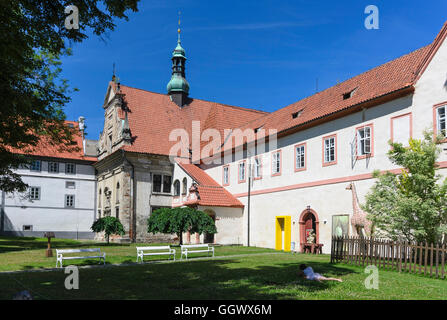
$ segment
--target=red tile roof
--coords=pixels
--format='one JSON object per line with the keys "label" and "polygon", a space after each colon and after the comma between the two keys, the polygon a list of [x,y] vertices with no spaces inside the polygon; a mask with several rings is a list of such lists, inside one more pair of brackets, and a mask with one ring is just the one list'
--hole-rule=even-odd
{"label": "red tile roof", "polygon": [[243,208],[244,206],[241,202],[223,187],[221,186],[204,171],[196,165],[188,163],[187,164],[178,162],[178,164],[193,180],[197,182],[198,186],[197,187],[200,199],[196,200],[196,201],[184,203],[186,205],[197,205],[206,206],[229,207],[236,207]]}
{"label": "red tile roof", "polygon": [[[429,45],[361,74],[348,80],[292,104],[248,123],[241,127],[242,130],[249,129],[253,129],[261,127],[266,130],[272,129],[276,129],[278,133],[285,132],[292,129],[299,129],[299,127],[335,114],[342,111],[348,111],[363,104],[413,86],[415,81],[418,69],[433,45]],[[353,91],[352,97],[344,100],[344,95]],[[293,113],[298,113],[296,118],[291,117]],[[224,149],[231,147],[229,144]]]}
{"label": "red tile roof", "polygon": [[[200,121],[201,133],[208,128],[213,128],[220,131],[223,138],[223,129],[229,129],[241,126],[248,121],[251,121],[267,114],[266,112],[232,106],[192,98],[190,103],[181,108],[171,101],[168,95],[151,92],[126,86],[121,84],[120,88],[129,109],[128,116],[129,124],[134,141],[131,145],[124,146],[123,149],[130,152],[147,153],[165,155],[169,155],[170,148],[178,142],[176,141],[169,141],[169,136],[172,130],[177,129],[185,129],[191,138],[192,121]],[[121,110],[118,115],[124,120],[124,114]]]}
{"label": "red tile roof", "polygon": [[[84,156],[83,149],[83,144],[82,137],[78,129],[72,138],[76,143],[79,150],[77,151],[72,151],[68,149],[75,149],[73,148],[69,148],[52,144],[47,136],[42,136],[38,144],[34,147],[28,147],[22,150],[13,150],[10,152],[35,156],[57,158],[63,159],[78,160],[83,160],[87,161],[96,162],[98,158],[92,157]],[[78,127],[78,123],[74,121],[64,121],[68,125],[72,125],[76,130]]]}

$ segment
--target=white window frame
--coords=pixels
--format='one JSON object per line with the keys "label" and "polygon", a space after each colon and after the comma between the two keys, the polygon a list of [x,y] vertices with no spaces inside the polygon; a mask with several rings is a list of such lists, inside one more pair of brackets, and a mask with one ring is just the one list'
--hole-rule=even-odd
{"label": "white window frame", "polygon": [[[64,207],[67,208],[75,208],[75,195],[71,194],[66,194],[64,198]],[[70,198],[71,200],[69,200]],[[70,201],[70,203],[68,202]]]}
{"label": "white window frame", "polygon": [[[75,175],[76,173],[76,164],[72,163],[66,163],[65,166],[65,172],[66,174]],[[73,169],[74,170],[69,171],[68,169],[71,165]]]}
{"label": "white window frame", "polygon": [[260,179],[262,177],[261,170],[262,166],[260,157],[255,157],[254,160],[254,179]]}
{"label": "white window frame", "polygon": [[[172,180],[172,176],[167,174],[166,175],[161,173],[153,173],[152,186],[152,192],[159,194],[172,194],[172,186],[173,182]],[[157,175],[161,176],[161,182],[160,191],[155,191],[155,187],[154,178],[155,175]],[[169,176],[171,179],[169,192],[164,192],[164,181],[166,176]]]}
{"label": "white window frame", "polygon": [[245,182],[246,180],[246,162],[244,161],[240,161],[238,165],[238,176],[239,182]]}
{"label": "white window frame", "polygon": [[30,187],[29,188],[29,200],[33,200],[34,201],[36,200],[40,200],[41,196],[41,189],[40,187],[32,186]]}
{"label": "white window frame", "polygon": [[[324,162],[325,164],[332,163],[336,161],[336,136],[331,136],[324,139]],[[331,157],[331,149],[333,149],[333,159],[329,157]],[[329,141],[329,144],[326,142]],[[331,141],[332,139],[332,143]]]}
{"label": "white window frame", "polygon": [[[356,129],[357,145],[356,151],[357,155],[358,156],[367,156],[372,154],[372,126],[369,125]],[[367,141],[369,141],[369,149],[368,151]],[[361,132],[364,132],[363,136],[362,137]],[[366,135],[367,131],[369,131],[368,135]]]}
{"label": "white window frame", "polygon": [[304,144],[300,145],[295,147],[295,168],[296,170],[300,170],[306,168],[306,148]]}
{"label": "white window frame", "polygon": [[[447,109],[447,105],[445,105],[436,108],[436,119],[437,133],[438,135],[442,135],[445,137],[447,137],[447,126],[446,121],[447,123],[446,117]],[[440,112],[441,108],[444,112],[443,116],[440,115]],[[442,130],[442,123],[444,127]]]}
{"label": "white window frame", "polygon": [[223,167],[223,185],[229,185],[229,167],[228,165]]}
{"label": "white window frame", "polygon": [[[59,163],[57,162],[48,162],[48,172],[51,173],[59,173]],[[54,168],[53,166],[54,164]],[[55,169],[57,170],[54,170]]]}
{"label": "white window frame", "polygon": [[272,155],[272,175],[279,175],[281,172],[281,152],[279,151],[275,151]]}

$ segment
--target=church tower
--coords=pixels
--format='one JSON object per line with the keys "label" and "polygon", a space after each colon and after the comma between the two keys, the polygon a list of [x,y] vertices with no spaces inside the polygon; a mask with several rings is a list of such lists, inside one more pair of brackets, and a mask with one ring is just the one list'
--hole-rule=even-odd
{"label": "church tower", "polygon": [[[168,95],[170,95],[172,101],[176,103],[179,107],[183,107],[186,103],[188,98],[189,90],[189,85],[185,77],[185,64],[186,60],[185,51],[181,45],[180,35],[181,31],[179,26],[178,33],[178,41],[177,46],[173,52],[172,61],[172,75],[170,80],[167,86]],[[179,24],[180,26],[180,19]]]}

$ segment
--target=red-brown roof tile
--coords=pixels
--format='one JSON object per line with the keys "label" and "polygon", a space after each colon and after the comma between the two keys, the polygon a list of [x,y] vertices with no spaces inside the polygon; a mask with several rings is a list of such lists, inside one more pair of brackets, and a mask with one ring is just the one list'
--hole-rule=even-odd
{"label": "red-brown roof tile", "polygon": [[[430,51],[432,45],[428,45],[411,53],[384,64],[325,90],[250,122],[243,126],[242,130],[249,129],[253,129],[261,127],[266,130],[275,129],[279,133],[311,122],[375,99],[398,91],[405,88],[413,86],[417,71],[424,59]],[[352,97],[344,99],[344,94],[348,93],[354,91]],[[295,113],[300,113],[295,119],[291,116]],[[224,149],[231,147],[226,145]]]}
{"label": "red-brown roof tile", "polygon": [[[83,142],[81,134],[78,129],[73,136],[73,139],[79,149],[77,151],[73,151],[74,148],[57,145],[52,144],[47,136],[42,136],[38,144],[34,147],[30,146],[24,149],[20,150],[11,150],[11,152],[35,156],[75,160],[81,160],[93,162],[97,161],[97,157],[90,157],[84,155],[83,146]],[[76,121],[64,121],[68,125],[72,125],[76,129],[80,128]]]}
{"label": "red-brown roof tile", "polygon": [[[192,98],[189,104],[181,108],[171,101],[168,95],[155,93],[127,86],[120,84],[120,90],[124,95],[124,99],[129,109],[128,116],[130,129],[134,140],[132,144],[123,147],[126,151],[142,153],[147,153],[165,155],[169,155],[171,147],[177,143],[177,141],[169,141],[169,136],[172,130],[177,129],[185,129],[191,138],[192,121],[200,121],[201,133],[208,128],[213,128],[222,132],[223,139],[223,129],[231,129],[242,125],[248,121],[251,121],[267,114],[267,112],[231,106]],[[119,116],[124,120],[124,113],[120,109]]]}
{"label": "red-brown roof tile", "polygon": [[193,202],[188,202],[184,204],[188,205],[195,204],[203,206],[233,207],[243,208],[244,206],[240,201],[208,175],[204,170],[193,164],[187,163],[182,163],[178,162],[179,166],[195,181],[196,181],[198,185],[197,187],[200,199]]}

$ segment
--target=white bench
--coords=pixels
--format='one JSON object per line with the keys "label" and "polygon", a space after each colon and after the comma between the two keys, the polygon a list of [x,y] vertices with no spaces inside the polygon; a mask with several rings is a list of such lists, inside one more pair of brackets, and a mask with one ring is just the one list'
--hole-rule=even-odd
{"label": "white bench", "polygon": [[[62,266],[63,268],[63,260],[78,259],[91,259],[96,258],[103,259],[103,263],[105,264],[106,253],[103,252],[102,255],[100,248],[91,248],[89,249],[56,249],[57,258],[56,265],[57,268],[59,263],[61,268]],[[97,252],[100,254],[96,255],[72,256],[64,256],[64,254],[79,253],[83,253],[85,252]]]}
{"label": "white bench", "polygon": [[210,244],[196,244],[192,245],[181,245],[181,259],[183,259],[183,255],[185,255],[187,260],[188,256],[188,254],[194,253],[198,253],[207,252],[209,257],[209,253],[212,252],[214,258],[214,247],[210,246],[208,245]]}
{"label": "white bench", "polygon": [[[143,261],[143,257],[147,255],[169,255],[169,259],[170,259],[172,254],[175,262],[175,256],[176,250],[171,248],[170,246],[149,246],[147,247],[136,247],[137,253],[137,262],[138,262],[140,258],[142,263]],[[145,251],[150,251],[149,253],[145,253]],[[158,252],[153,252],[156,251]]]}

